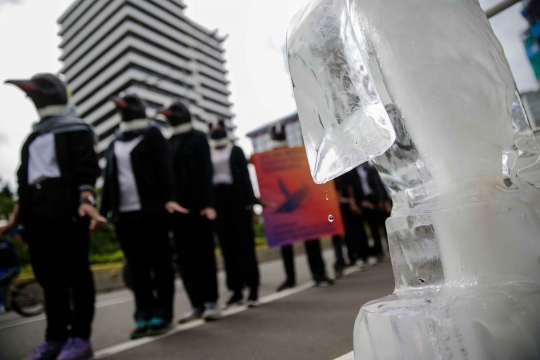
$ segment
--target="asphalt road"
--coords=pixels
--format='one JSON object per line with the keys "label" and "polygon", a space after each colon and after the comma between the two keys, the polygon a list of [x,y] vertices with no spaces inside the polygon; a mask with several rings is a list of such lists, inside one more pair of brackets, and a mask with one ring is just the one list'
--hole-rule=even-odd
{"label": "asphalt road", "polygon": [[[275,293],[275,289],[284,278],[281,260],[261,263],[261,299],[266,303],[256,309],[235,308],[227,311],[224,319],[211,323],[196,322],[177,327],[164,337],[129,341],[128,336],[134,325],[132,320],[133,302],[131,292],[123,290],[98,295],[92,341],[97,358],[134,360],[142,359],[311,359],[331,360],[352,351],[352,332],[355,319],[361,305],[367,301],[387,295],[393,291],[393,278],[390,263],[386,262],[360,272],[352,272],[336,282],[335,286],[327,288],[313,288],[305,256],[300,254],[296,259],[298,287],[288,292]],[[44,317],[21,318],[11,313],[0,316],[0,360],[19,360],[29,355],[34,347],[42,340],[45,324]],[[175,298],[175,310],[177,317],[189,307],[182,285],[177,281],[177,294]],[[229,295],[224,283],[224,274],[219,272],[221,300],[225,301]],[[325,251],[325,257],[328,270],[333,263],[333,251]]]}

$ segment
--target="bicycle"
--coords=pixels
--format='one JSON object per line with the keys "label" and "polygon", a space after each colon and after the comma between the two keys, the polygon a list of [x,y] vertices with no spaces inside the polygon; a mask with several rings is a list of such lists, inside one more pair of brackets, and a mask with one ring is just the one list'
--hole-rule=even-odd
{"label": "bicycle", "polygon": [[43,292],[36,280],[29,280],[14,284],[9,285],[6,293],[8,294],[6,304],[10,304],[7,310],[11,309],[21,316],[26,317],[36,316],[44,312],[45,308],[44,303]]}

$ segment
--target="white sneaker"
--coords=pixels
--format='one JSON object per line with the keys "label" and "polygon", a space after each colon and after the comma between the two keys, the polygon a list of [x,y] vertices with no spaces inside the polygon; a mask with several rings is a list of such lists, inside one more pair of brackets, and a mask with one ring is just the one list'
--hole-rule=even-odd
{"label": "white sneaker", "polygon": [[261,304],[259,300],[248,300],[247,302],[247,306],[250,308],[255,308],[261,306]]}
{"label": "white sneaker", "polygon": [[369,266],[375,266],[378,262],[377,258],[373,256],[372,256],[368,258],[368,262],[367,260]]}
{"label": "white sneaker", "polygon": [[204,312],[202,313],[202,317],[205,321],[209,321],[218,320],[222,318],[222,314],[220,308],[215,304],[217,303],[206,303]]}
{"label": "white sneaker", "polygon": [[189,310],[185,312],[184,312],[182,316],[178,322],[181,324],[186,323],[193,320],[200,319],[203,315],[203,311],[205,310],[198,308],[193,308]]}
{"label": "white sneaker", "polygon": [[363,260],[359,259],[358,259],[355,264],[359,269],[359,270],[363,270],[361,269],[363,268],[365,264]]}

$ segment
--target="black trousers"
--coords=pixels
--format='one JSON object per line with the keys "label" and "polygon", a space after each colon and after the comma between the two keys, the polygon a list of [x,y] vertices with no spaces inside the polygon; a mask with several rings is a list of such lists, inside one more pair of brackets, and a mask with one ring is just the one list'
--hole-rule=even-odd
{"label": "black trousers", "polygon": [[91,325],[94,314],[95,291],[93,279],[88,260],[89,248],[89,220],[75,215],[62,221],[58,219],[52,220],[32,216],[32,222],[27,224],[23,232],[23,238],[28,244],[32,267],[36,279],[43,289],[45,301],[45,311],[47,319],[46,340],[51,341],[66,341],[68,337],[76,337],[88,339],[91,333]]}
{"label": "black trousers", "polygon": [[227,278],[227,285],[228,289],[234,292],[240,292],[246,287],[254,290],[258,288],[260,276],[258,266],[255,248],[254,234],[252,222],[251,210],[238,206],[234,206],[236,193],[231,185],[220,185],[215,187],[217,217],[215,221],[216,229],[222,253],[224,259]]}
{"label": "black trousers", "polygon": [[[314,281],[321,281],[327,277],[326,273],[325,264],[323,258],[319,239],[314,239],[305,241],[304,244],[312,277]],[[294,251],[292,245],[286,245],[281,248],[281,252],[285,270],[287,282],[296,282],[296,278],[294,260]]]}
{"label": "black trousers", "polygon": [[191,303],[194,308],[202,308],[206,302],[216,302],[218,298],[217,270],[214,249],[213,226],[212,222],[205,217],[199,215],[200,211],[192,211],[188,214],[181,214],[177,213],[173,215],[172,226],[174,234],[177,254],[178,268]]}
{"label": "black trousers", "polygon": [[174,269],[172,263],[172,249],[168,236],[168,214],[164,212],[159,214],[149,215],[143,215],[140,211],[121,213],[115,226],[119,241],[126,257],[129,267],[136,308],[134,316],[136,321],[142,320],[147,321],[154,317],[160,317],[166,322],[171,322],[173,315],[174,285]]}
{"label": "black trousers", "polygon": [[368,252],[369,256],[378,256],[383,255],[383,251],[382,247],[380,231],[379,228],[381,224],[381,218],[378,210],[374,209],[363,209],[362,217],[367,223],[369,227],[372,237],[374,241],[374,247],[369,248]]}

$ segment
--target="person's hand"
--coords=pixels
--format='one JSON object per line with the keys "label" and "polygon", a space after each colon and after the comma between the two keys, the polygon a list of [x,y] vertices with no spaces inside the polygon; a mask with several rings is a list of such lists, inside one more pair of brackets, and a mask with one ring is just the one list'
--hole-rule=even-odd
{"label": "person's hand", "polygon": [[98,222],[92,219],[90,223],[89,230],[90,228],[90,234],[93,234],[101,228],[104,223],[102,222]]}
{"label": "person's hand", "polygon": [[215,209],[209,207],[204,209],[200,212],[201,217],[202,216],[206,216],[209,220],[214,221],[217,216]]}
{"label": "person's hand", "polygon": [[95,231],[100,225],[107,222],[106,218],[99,214],[95,207],[88,203],[81,203],[78,209],[78,213],[80,217],[84,217],[88,216],[91,220],[90,229]]}
{"label": "person's hand", "polygon": [[339,199],[339,203],[342,204],[346,204],[350,202],[350,199],[345,197],[340,196]]}
{"label": "person's hand", "polygon": [[363,200],[361,203],[361,207],[367,209],[373,209],[375,208],[374,204],[366,200]]}
{"label": "person's hand", "polygon": [[181,205],[174,201],[170,201],[165,204],[165,209],[171,214],[175,212],[180,213],[187,214],[189,213],[189,209],[182,207]]}
{"label": "person's hand", "polygon": [[350,204],[350,208],[353,213],[358,215],[362,215],[362,211],[360,207],[355,203],[357,202],[352,201],[348,204]]}

